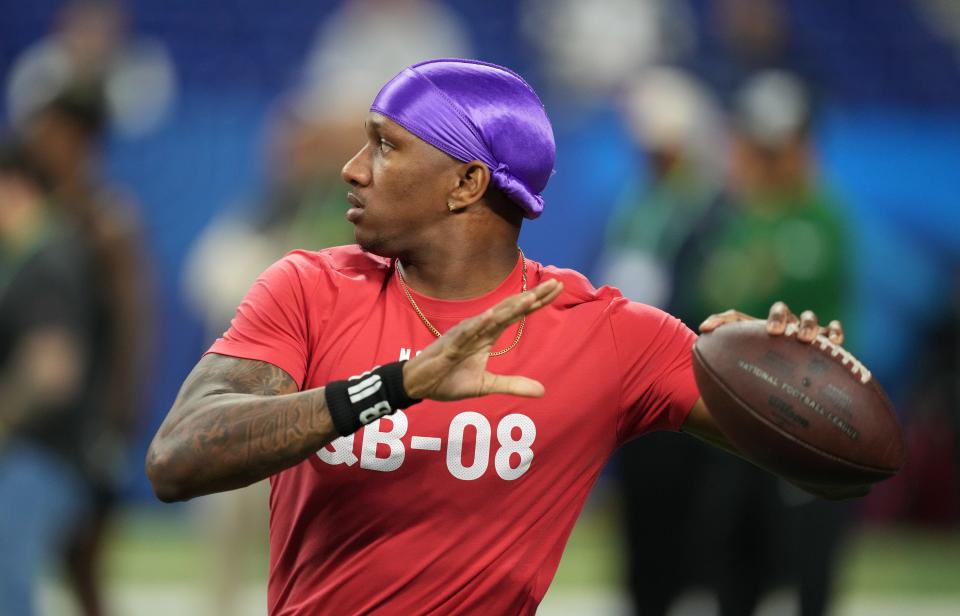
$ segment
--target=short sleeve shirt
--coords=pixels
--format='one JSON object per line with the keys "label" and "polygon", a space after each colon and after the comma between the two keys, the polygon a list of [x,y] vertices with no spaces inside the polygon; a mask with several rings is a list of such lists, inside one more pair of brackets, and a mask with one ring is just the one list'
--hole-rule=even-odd
{"label": "short sleeve shirt", "polygon": [[[557,569],[564,545],[594,481],[616,446],[648,431],[679,428],[699,395],[692,374],[690,351],[696,336],[676,319],[656,309],[628,301],[614,288],[595,289],[581,274],[526,261],[529,288],[551,277],[563,281],[565,290],[552,304],[528,316],[518,346],[488,362],[491,372],[529,376],[545,384],[546,396],[536,399],[497,395],[454,402],[425,401],[334,441],[303,462],[271,478],[269,613],[275,616],[330,614],[533,614]],[[316,388],[390,362],[411,358],[435,340],[401,289],[393,262],[349,246],[314,252],[295,251],[269,268],[252,287],[228,330],[211,348],[210,352],[273,363],[288,373],[301,389]],[[490,294],[463,301],[443,301],[411,291],[419,308],[440,332],[521,290],[520,260],[512,273]],[[518,323],[505,331],[492,349],[506,348],[516,337]]]}

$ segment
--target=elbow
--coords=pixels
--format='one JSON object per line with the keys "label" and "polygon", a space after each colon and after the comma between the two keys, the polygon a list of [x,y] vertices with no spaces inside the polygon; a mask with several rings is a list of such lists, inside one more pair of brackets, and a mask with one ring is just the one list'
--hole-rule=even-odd
{"label": "elbow", "polygon": [[161,502],[168,503],[188,500],[191,496],[183,473],[177,472],[175,458],[168,449],[160,446],[155,442],[150,445],[145,462],[145,470],[155,495]]}

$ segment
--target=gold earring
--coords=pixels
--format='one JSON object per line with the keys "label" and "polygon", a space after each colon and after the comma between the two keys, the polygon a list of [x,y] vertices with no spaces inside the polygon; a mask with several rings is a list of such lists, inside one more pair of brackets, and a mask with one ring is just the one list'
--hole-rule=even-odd
{"label": "gold earring", "polygon": [[455,204],[452,202],[448,202],[447,205],[450,212],[452,212],[456,210],[457,209]]}

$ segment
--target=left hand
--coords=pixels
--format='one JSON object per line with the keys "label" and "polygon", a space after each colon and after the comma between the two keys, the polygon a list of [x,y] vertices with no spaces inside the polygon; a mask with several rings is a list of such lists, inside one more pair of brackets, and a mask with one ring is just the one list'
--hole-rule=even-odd
{"label": "left hand", "polygon": [[[802,312],[798,318],[783,301],[778,301],[771,306],[767,320],[767,332],[771,335],[791,335],[796,329],[796,339],[802,342],[811,343],[821,334],[826,335],[830,341],[838,345],[843,345],[844,335],[842,324],[836,320],[831,321],[826,327],[822,327],[818,324],[817,317],[812,311],[808,310]],[[711,315],[699,326],[700,333],[707,333],[725,324],[738,321],[759,319],[732,309],[719,314]]]}

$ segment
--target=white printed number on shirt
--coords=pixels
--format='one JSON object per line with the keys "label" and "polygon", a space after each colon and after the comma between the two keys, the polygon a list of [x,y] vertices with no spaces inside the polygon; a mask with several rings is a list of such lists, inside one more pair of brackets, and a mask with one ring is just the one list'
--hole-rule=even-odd
{"label": "white printed number on shirt", "polygon": [[[353,452],[355,435],[337,438],[318,452],[319,459],[330,465],[346,464],[351,467],[359,461],[361,468],[381,472],[391,472],[401,467],[407,454],[407,447],[402,440],[407,432],[409,423],[404,411],[399,411],[389,418],[393,428],[382,432],[383,421],[379,420],[365,426],[359,459]],[[490,462],[492,427],[486,417],[477,412],[463,412],[453,417],[448,430],[445,457],[446,467],[453,477],[466,481],[479,479],[487,470]],[[510,481],[521,477],[531,466],[534,455],[531,447],[536,437],[536,426],[530,417],[518,413],[506,415],[498,424],[495,431],[497,444],[493,457],[493,465],[497,475],[502,479]],[[442,452],[441,439],[437,437],[411,436],[409,449]],[[473,456],[464,453],[464,437],[468,430],[475,433]]]}

